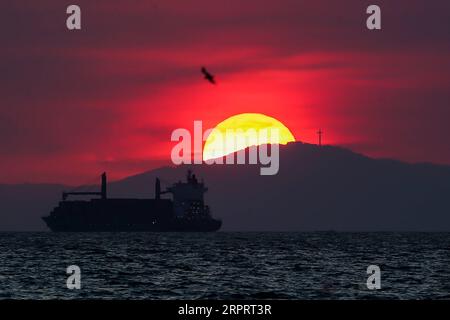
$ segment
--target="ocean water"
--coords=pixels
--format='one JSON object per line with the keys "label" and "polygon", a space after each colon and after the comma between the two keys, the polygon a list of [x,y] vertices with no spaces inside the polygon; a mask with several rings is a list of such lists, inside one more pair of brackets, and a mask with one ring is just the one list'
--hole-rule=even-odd
{"label": "ocean water", "polygon": [[[295,233],[220,232],[216,233],[43,233],[0,233],[0,299],[223,299],[446,299],[450,299],[450,233],[337,233],[333,232]],[[81,270],[81,290],[69,290],[66,286],[66,268],[70,265],[78,265]],[[370,265],[378,265],[381,270],[381,290],[369,290],[366,285],[367,277],[366,269]]]}

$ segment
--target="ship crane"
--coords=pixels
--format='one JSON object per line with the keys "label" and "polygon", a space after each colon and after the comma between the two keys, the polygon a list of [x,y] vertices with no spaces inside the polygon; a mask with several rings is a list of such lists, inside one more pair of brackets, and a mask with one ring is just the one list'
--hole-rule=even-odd
{"label": "ship crane", "polygon": [[171,193],[168,191],[161,191],[161,187],[160,180],[159,178],[156,178],[155,187],[155,198],[156,200],[160,200],[161,199],[161,195],[164,194]]}
{"label": "ship crane", "polygon": [[101,190],[96,192],[63,192],[62,195],[62,199],[63,201],[67,200],[68,196],[71,195],[96,195],[101,197],[101,199],[106,199],[107,197],[107,181],[106,172],[104,172],[101,176]]}

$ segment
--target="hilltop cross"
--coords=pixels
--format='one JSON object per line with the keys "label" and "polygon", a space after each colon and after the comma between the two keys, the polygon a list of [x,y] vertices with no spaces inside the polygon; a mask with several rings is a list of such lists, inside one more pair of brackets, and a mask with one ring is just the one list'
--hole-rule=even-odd
{"label": "hilltop cross", "polygon": [[317,132],[319,139],[319,146],[322,146],[322,136],[323,132],[320,128],[318,132]]}

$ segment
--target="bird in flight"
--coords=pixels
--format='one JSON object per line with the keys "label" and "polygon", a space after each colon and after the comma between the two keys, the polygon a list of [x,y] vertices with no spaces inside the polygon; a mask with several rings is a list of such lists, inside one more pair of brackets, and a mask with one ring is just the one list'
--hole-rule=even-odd
{"label": "bird in flight", "polygon": [[207,71],[205,67],[202,67],[201,70],[202,74],[203,74],[205,79],[212,84],[214,84],[215,86],[216,83],[213,75]]}

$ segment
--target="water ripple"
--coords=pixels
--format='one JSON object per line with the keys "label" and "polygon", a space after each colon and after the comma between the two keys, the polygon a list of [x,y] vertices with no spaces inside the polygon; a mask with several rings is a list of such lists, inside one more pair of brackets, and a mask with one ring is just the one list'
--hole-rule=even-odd
{"label": "water ripple", "polygon": [[[155,233],[0,233],[0,299],[85,299],[89,298],[106,299],[385,299],[450,299],[450,233],[339,233],[329,232],[307,233],[219,233]],[[379,265],[382,271],[382,290],[369,291],[365,285],[367,277],[366,269],[369,264]],[[82,290],[68,290],[66,286],[66,267],[73,264],[78,265],[82,271]]]}

